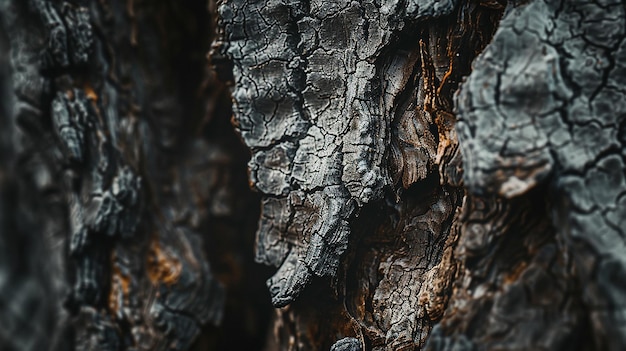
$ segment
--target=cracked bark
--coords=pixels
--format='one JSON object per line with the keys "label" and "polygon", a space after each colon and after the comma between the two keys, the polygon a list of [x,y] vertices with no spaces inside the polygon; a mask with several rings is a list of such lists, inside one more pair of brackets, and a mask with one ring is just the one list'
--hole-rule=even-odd
{"label": "cracked bark", "polygon": [[622,274],[624,251],[622,195],[624,188],[623,108],[624,88],[623,73],[624,3],[620,1],[392,1],[370,2],[271,1],[263,2],[227,0],[220,8],[223,32],[218,52],[232,61],[235,125],[253,155],[249,164],[251,184],[264,196],[255,258],[278,269],[268,283],[275,307],[290,306],[276,313],[276,349],[329,349],[403,349],[458,350],[491,349],[622,349],[624,334]]}
{"label": "cracked bark", "polygon": [[625,350],[626,184],[626,2],[617,0],[466,0],[344,1],[294,0],[152,1],[10,0],[0,1],[0,122],[0,322],[0,349],[186,350],[231,349],[300,350]]}

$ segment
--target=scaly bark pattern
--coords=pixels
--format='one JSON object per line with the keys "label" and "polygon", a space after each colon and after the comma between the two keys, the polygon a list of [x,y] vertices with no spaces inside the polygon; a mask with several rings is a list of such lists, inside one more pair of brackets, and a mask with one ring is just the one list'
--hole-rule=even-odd
{"label": "scaly bark pattern", "polygon": [[237,127],[244,141],[253,151],[250,167],[251,184],[265,195],[257,245],[256,257],[259,262],[279,266],[277,273],[268,282],[275,306],[285,306],[294,300],[309,283],[313,276],[332,276],[336,273],[341,255],[346,250],[350,233],[349,222],[363,205],[382,199],[385,189],[391,187],[392,181],[384,161],[389,134],[391,99],[399,93],[394,90],[403,85],[380,86],[383,72],[377,59],[381,52],[386,51],[403,28],[421,20],[449,14],[454,7],[454,1],[432,2],[412,1],[406,4],[390,1],[382,4],[346,2],[297,1],[293,2],[271,1],[267,2],[227,1],[219,7],[226,41],[221,49],[234,63],[235,85],[233,91]]}
{"label": "scaly bark pattern", "polygon": [[[249,164],[251,184],[264,196],[257,240],[256,260],[280,268],[268,282],[275,306],[290,306],[277,312],[274,326],[277,349],[328,349],[340,336],[358,338],[360,343],[376,350],[414,348],[424,344],[433,324],[442,316],[457,266],[452,254],[457,232],[452,225],[462,198],[460,160],[455,133],[452,96],[462,76],[469,73],[471,59],[488,43],[503,7],[497,4],[415,1],[411,2],[355,3],[223,1],[220,11],[224,36],[216,51],[232,60],[234,112],[236,127],[253,154]],[[304,289],[317,277],[331,276],[332,292],[320,286]],[[353,347],[342,341],[332,347]]]}
{"label": "scaly bark pattern", "polygon": [[[529,227],[520,234],[527,241],[547,241],[542,245],[524,243],[518,251],[527,251],[527,259],[516,259],[518,268],[508,270],[500,264],[499,276],[476,277],[476,269],[485,270],[481,266],[465,271],[441,326],[435,329],[429,345],[430,350],[521,349],[575,349],[622,350],[626,345],[626,318],[624,310],[626,253],[623,218],[626,208],[623,195],[626,190],[623,130],[625,116],[626,56],[626,4],[620,1],[567,1],[537,0],[522,4],[511,3],[492,42],[474,63],[474,70],[461,88],[457,99],[459,140],[464,162],[466,184],[471,193],[508,198],[499,202],[511,210],[495,211],[494,219],[479,219],[474,229],[471,218],[465,221],[460,246],[467,253],[472,246],[505,250],[506,244],[488,244],[496,234],[494,224],[503,223],[500,234],[510,238],[520,228]],[[509,212],[520,218],[543,218],[540,228],[528,220],[516,228],[515,221],[504,217]],[[529,207],[539,208],[541,212],[530,216]],[[477,257],[487,258],[490,254],[484,253]]]}

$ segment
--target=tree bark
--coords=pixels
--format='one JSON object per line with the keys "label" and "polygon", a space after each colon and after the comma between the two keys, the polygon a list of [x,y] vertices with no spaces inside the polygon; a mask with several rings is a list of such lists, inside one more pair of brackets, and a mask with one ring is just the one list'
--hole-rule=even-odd
{"label": "tree bark", "polygon": [[0,325],[0,348],[10,350],[433,350],[621,350],[626,349],[626,132],[626,7],[625,1],[556,0],[332,1],[307,0],[223,1],[183,0],[0,0],[0,192]]}
{"label": "tree bark", "polygon": [[[2,1],[3,53],[11,57],[11,70],[5,70],[2,92],[12,98],[3,100],[3,156],[4,189],[2,235],[8,254],[2,267],[15,277],[2,282],[4,306],[11,307],[6,317],[11,328],[3,328],[2,349],[189,350],[197,340],[197,348],[220,347],[236,334],[239,347],[263,342],[269,304],[263,292],[251,297],[243,293],[262,285],[262,276],[249,255],[258,210],[256,197],[248,191],[245,173],[246,153],[229,124],[230,104],[227,90],[208,69],[205,57],[210,47],[214,25],[212,11],[204,1]],[[214,328],[222,321],[225,325],[219,331]],[[225,287],[232,292],[225,298]]]}

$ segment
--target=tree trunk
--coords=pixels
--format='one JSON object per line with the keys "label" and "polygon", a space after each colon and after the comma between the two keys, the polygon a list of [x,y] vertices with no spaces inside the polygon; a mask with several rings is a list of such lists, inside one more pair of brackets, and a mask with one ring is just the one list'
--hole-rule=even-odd
{"label": "tree trunk", "polygon": [[[3,76],[3,93],[13,99],[3,99],[3,124],[16,125],[3,141],[16,140],[3,160],[4,188],[13,190],[4,194],[3,249],[14,254],[2,266],[14,277],[2,283],[4,306],[13,306],[7,318],[15,328],[3,328],[3,349],[189,350],[196,339],[197,348],[220,348],[232,337],[243,347],[263,343],[270,305],[262,290],[264,272],[252,264],[251,249],[258,210],[257,197],[248,190],[245,172],[246,153],[229,123],[231,112],[227,88],[208,69],[205,57],[212,41],[214,8],[201,1],[14,1],[2,1],[4,55],[10,55],[12,69]],[[262,292],[253,296],[245,293],[255,289]],[[214,329],[222,321],[223,330]]]}
{"label": "tree trunk", "polygon": [[317,0],[215,1],[191,0],[0,0],[2,32],[0,41],[0,241],[0,348],[10,350],[448,350],[626,350],[626,83],[626,2],[578,0],[321,1]]}

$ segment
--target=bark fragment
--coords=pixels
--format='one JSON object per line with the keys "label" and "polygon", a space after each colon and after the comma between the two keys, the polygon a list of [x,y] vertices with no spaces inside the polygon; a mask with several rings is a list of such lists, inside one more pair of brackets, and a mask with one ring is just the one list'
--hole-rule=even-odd
{"label": "bark fragment", "polygon": [[[347,322],[337,317],[332,324],[341,336],[359,338],[376,350],[420,347],[444,311],[457,265],[452,254],[457,234],[450,234],[457,207],[462,203],[458,187],[461,175],[452,108],[452,95],[463,74],[469,72],[470,57],[457,55],[465,50],[478,53],[486,44],[501,9],[453,2],[351,3],[340,4],[226,1],[219,8],[224,32],[219,52],[233,61],[235,124],[253,154],[249,167],[251,184],[264,195],[256,255],[257,261],[280,267],[268,282],[275,307],[291,304],[317,277],[330,276],[338,299],[345,304],[325,303],[327,312],[350,316]],[[305,329],[323,320],[321,315],[309,312],[306,303],[319,303],[306,293],[302,301],[277,315],[276,324],[278,348],[291,349],[295,343],[279,337],[289,330],[298,344],[326,350],[337,340]],[[472,30],[475,23],[488,26],[480,35]],[[352,245],[346,261],[341,261],[342,254]]]}
{"label": "bark fragment", "polygon": [[[275,306],[284,306],[293,301],[308,283],[311,276],[334,276],[341,256],[347,246],[350,230],[347,224],[363,205],[382,199],[384,194],[393,184],[385,163],[386,145],[389,139],[390,109],[402,86],[380,86],[385,73],[377,62],[379,54],[389,49],[403,28],[424,20],[450,14],[455,2],[411,2],[403,6],[398,3],[336,3],[330,6],[323,2],[304,1],[287,4],[279,1],[256,3],[229,1],[219,7],[225,36],[221,52],[233,60],[235,85],[233,91],[236,124],[244,142],[254,151],[250,166],[252,184],[267,197],[276,197],[272,204],[283,203],[280,209],[264,207],[262,220],[256,256],[259,261],[282,266],[275,277],[268,281]],[[425,175],[423,164],[406,168],[406,183]],[[319,218],[303,228],[293,225],[293,218],[301,216]],[[304,197],[304,206],[292,205],[290,199],[294,191],[299,199]],[[267,218],[273,218],[272,224],[266,224]]]}

